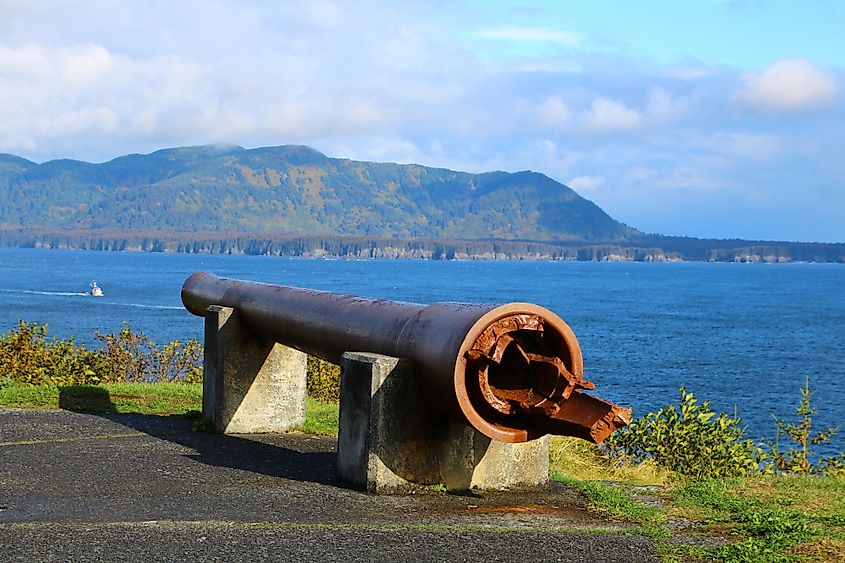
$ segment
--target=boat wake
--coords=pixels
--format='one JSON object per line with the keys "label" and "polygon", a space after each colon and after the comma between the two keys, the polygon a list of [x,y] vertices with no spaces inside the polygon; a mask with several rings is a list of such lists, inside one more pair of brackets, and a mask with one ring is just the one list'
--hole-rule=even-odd
{"label": "boat wake", "polygon": [[123,303],[109,302],[108,304],[130,307],[145,308],[150,309],[173,310],[182,310],[185,308],[182,306],[173,306],[157,305],[134,303]]}
{"label": "boat wake", "polygon": [[7,293],[18,293],[31,294],[42,295],[65,296],[87,296],[90,294],[83,292],[62,292],[48,291],[26,290],[13,290],[3,289],[2,292]]}
{"label": "boat wake", "polygon": [[[92,294],[85,292],[71,292],[49,291],[10,289],[0,289],[2,293],[39,295],[56,296],[90,297]],[[149,309],[170,310],[184,310],[183,306],[176,306],[136,303],[125,303],[114,301],[103,301],[100,299],[96,300],[103,305],[109,305],[121,307],[132,307]]]}

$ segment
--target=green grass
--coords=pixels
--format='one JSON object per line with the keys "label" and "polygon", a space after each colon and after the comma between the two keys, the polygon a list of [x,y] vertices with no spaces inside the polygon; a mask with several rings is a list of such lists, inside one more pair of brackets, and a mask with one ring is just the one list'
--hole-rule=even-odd
{"label": "green grass", "polygon": [[736,537],[736,541],[722,547],[706,550],[706,558],[719,561],[794,561],[798,556],[819,557],[825,561],[845,561],[845,475],[822,477],[784,476],[763,476],[684,483],[672,487],[675,514],[702,522],[711,530],[720,534]]}
{"label": "green grass", "polygon": [[[148,384],[114,384],[63,386],[35,386],[12,384],[0,387],[0,406],[31,409],[62,409],[93,414],[130,413],[165,415],[199,414],[202,409],[202,383],[152,383]],[[338,415],[338,405],[317,400],[308,397],[306,423],[295,429],[310,433],[333,436],[337,435]]]}
{"label": "green grass", "polygon": [[293,429],[313,434],[332,436],[336,436],[338,431],[339,405],[334,403],[329,403],[308,397],[307,402],[306,419],[303,425]]}
{"label": "green grass", "polygon": [[58,387],[48,386],[33,386],[14,384],[10,384],[5,386],[0,387],[0,405],[7,407],[35,409],[54,409],[58,408],[58,402],[59,392]]}
{"label": "green grass", "polygon": [[[556,480],[580,490],[588,500],[591,508],[611,519],[640,524],[634,532],[654,538],[666,560],[698,560],[731,562],[782,561],[832,561],[845,562],[845,474],[821,477],[787,476],[759,476],[699,481],[677,481],[664,487],[660,495],[663,501],[661,508],[649,506],[631,499],[628,485],[575,478],[554,470],[551,476]],[[693,522],[694,530],[686,532],[696,535],[713,535],[727,539],[726,545],[715,547],[661,543],[672,534],[667,526],[668,517],[680,517]]]}
{"label": "green grass", "polygon": [[591,507],[598,512],[612,519],[635,523],[641,526],[639,533],[652,537],[660,538],[668,536],[669,532],[665,527],[667,517],[664,511],[658,508],[648,506],[640,502],[631,500],[630,496],[623,488],[606,484],[598,481],[575,479],[557,471],[552,471],[552,478],[557,481],[580,490],[587,498]]}
{"label": "green grass", "polygon": [[743,480],[741,484],[734,483],[730,491],[743,498],[753,499],[785,506],[821,517],[834,517],[845,518],[845,472],[838,475],[820,476],[763,476]]}
{"label": "green grass", "polygon": [[102,414],[115,413],[168,414],[185,414],[202,411],[202,385],[181,383],[151,383],[149,384],[113,384],[62,386],[32,386],[13,384],[0,388],[0,405],[18,408],[51,409],[62,409],[80,412]]}

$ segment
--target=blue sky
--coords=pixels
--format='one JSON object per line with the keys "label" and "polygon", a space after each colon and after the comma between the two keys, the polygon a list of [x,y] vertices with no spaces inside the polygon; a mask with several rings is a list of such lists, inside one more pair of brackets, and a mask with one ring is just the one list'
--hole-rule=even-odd
{"label": "blue sky", "polygon": [[[659,1],[639,0],[635,2],[594,0],[581,2],[473,2],[468,5],[485,19],[485,25],[504,27],[543,27],[568,34],[576,39],[573,51],[615,54],[671,65],[685,59],[749,70],[765,67],[781,59],[796,57],[797,53],[824,65],[841,65],[842,29],[845,8],[841,2],[808,2],[806,6],[798,6],[795,2],[773,1],[731,1],[711,0]],[[508,47],[515,52],[527,46],[514,40]],[[543,44],[539,40],[533,44],[538,55]]]}
{"label": "blue sky", "polygon": [[422,164],[471,171],[533,169],[569,185],[620,220],[648,232],[705,237],[845,242],[845,33],[845,2],[786,2],[759,0],[526,2],[250,1],[0,1],[0,150],[40,161],[62,157],[101,162],[122,154],[190,144],[236,143],[247,147],[302,143],[337,157]]}

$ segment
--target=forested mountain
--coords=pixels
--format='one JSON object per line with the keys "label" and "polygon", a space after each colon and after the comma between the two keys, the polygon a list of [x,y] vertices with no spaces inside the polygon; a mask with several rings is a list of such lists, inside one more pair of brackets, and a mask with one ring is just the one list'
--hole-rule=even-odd
{"label": "forested mountain", "polygon": [[845,262],[845,244],[698,239],[649,235],[620,223],[564,185],[536,172],[474,174],[414,165],[365,162],[330,158],[306,146],[265,147],[249,150],[236,146],[202,146],[161,150],[147,155],[127,155],[99,165],[63,159],[38,164],[16,156],[0,154],[0,246],[177,252],[271,254],[365,258],[614,260],[661,261],[687,260],[761,262],[815,261]]}
{"label": "forested mountain", "polygon": [[161,150],[148,155],[129,155],[100,164],[58,159],[39,165],[11,155],[0,155],[0,223],[1,227],[131,230],[256,232],[278,234],[408,237],[490,238],[548,240],[624,240],[640,233],[616,221],[568,187],[536,172],[470,174],[421,166],[365,162],[330,158],[306,146],[280,146],[248,150],[235,146],[204,146]]}

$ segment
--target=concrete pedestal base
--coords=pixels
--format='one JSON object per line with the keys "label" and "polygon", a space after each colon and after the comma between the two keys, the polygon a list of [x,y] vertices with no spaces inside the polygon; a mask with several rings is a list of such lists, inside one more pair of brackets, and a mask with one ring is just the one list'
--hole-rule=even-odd
{"label": "concrete pedestal base", "polygon": [[224,433],[255,433],[282,432],[304,422],[306,405],[306,354],[285,346],[261,339],[250,332],[239,322],[237,310],[228,307],[209,306],[205,315],[205,348],[203,394],[203,415],[216,431]]}
{"label": "concrete pedestal base", "polygon": [[548,486],[549,461],[547,437],[522,444],[510,444],[493,441],[470,427],[452,420],[428,405],[423,399],[414,379],[410,364],[403,360],[369,353],[346,353],[343,358],[338,446],[338,473],[340,478],[354,487],[376,493],[400,492],[415,485],[445,485],[448,490],[489,489],[528,489]]}

